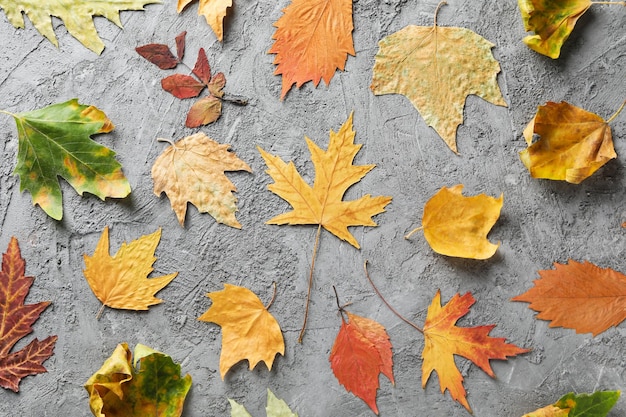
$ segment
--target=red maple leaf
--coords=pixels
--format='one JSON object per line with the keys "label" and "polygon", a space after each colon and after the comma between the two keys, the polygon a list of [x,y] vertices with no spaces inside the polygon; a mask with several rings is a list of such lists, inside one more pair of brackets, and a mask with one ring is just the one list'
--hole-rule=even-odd
{"label": "red maple leaf", "polygon": [[25,276],[25,263],[21,256],[17,240],[14,236],[10,242],[7,250],[2,259],[2,269],[0,273],[0,386],[18,392],[21,379],[27,376],[47,372],[41,364],[52,355],[57,336],[50,336],[41,341],[34,339],[23,349],[11,353],[12,348],[21,339],[32,332],[32,325],[51,302],[42,302],[34,304],[23,304],[35,278]]}

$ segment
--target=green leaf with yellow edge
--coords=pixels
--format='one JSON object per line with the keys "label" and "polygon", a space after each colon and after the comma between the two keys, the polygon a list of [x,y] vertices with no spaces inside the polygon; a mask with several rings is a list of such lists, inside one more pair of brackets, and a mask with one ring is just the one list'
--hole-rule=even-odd
{"label": "green leaf with yellow edge", "polygon": [[463,111],[467,95],[476,95],[495,105],[506,106],[495,76],[500,72],[500,66],[493,56],[491,51],[493,44],[469,29],[456,27],[438,27],[435,16],[434,26],[408,26],[403,29],[382,39],[379,43],[379,50],[375,58],[371,88],[375,95],[394,94],[402,94],[408,98],[429,126],[433,127],[452,151],[457,152],[456,133],[458,126],[463,123]]}
{"label": "green leaf with yellow edge", "polygon": [[90,139],[91,135],[110,132],[114,126],[104,113],[94,106],[80,105],[75,98],[66,102],[52,105],[35,111],[13,114],[17,127],[19,144],[15,174],[20,175],[20,191],[27,190],[31,193],[33,204],[37,204],[51,217],[57,220],[62,219],[63,213],[61,188],[57,177],[62,176],[81,195],[86,192],[96,195],[103,200],[107,197],[122,198],[130,194],[130,186],[122,171],[121,165],[114,158],[115,152]]}
{"label": "green leaf with yellow edge", "polygon": [[231,399],[228,399],[229,402],[231,406],[231,417],[252,417],[248,412],[244,406]]}
{"label": "green leaf with yellow edge", "polygon": [[487,235],[499,217],[503,202],[503,196],[495,198],[482,194],[476,196],[466,197],[462,195],[463,185],[459,184],[451,188],[443,187],[424,206],[422,222],[422,226],[412,231],[404,237],[408,238],[416,231],[423,230],[425,238],[433,250],[438,253],[449,256],[476,259],[487,259],[494,255],[499,245],[493,244],[487,240]]}
{"label": "green leaf with yellow edge", "polygon": [[[611,129],[608,123],[612,121],[624,107],[626,101],[615,114],[606,121],[598,115],[564,102],[559,103],[549,102],[539,107],[537,113],[524,130],[524,137],[529,147],[520,152],[520,158],[529,171],[532,177],[556,180],[563,180],[571,183],[578,184],[590,176],[609,161],[617,157],[613,144]],[[534,134],[539,135],[539,139],[533,143]]]}
{"label": "green leaf with yellow edge", "polygon": [[[266,417],[298,417],[298,414],[293,412],[285,402],[274,395],[272,391],[268,389],[266,412]],[[231,417],[251,417],[246,408],[232,399],[228,399],[231,406]]]}
{"label": "green leaf with yellow edge", "polygon": [[85,46],[96,53],[100,54],[104,48],[104,44],[98,35],[93,19],[94,16],[103,16],[121,28],[122,26],[119,14],[121,10],[143,10],[144,5],[154,3],[160,3],[160,0],[46,0],[0,0],[0,7],[4,10],[9,21],[15,28],[25,28],[23,13],[27,15],[38,31],[56,46],[59,45],[53,29],[52,16],[60,18],[65,24],[67,31]]}
{"label": "green leaf with yellow edge", "polygon": [[95,417],[144,417],[148,416],[169,417],[178,417],[182,415],[185,398],[192,384],[192,380],[189,374],[182,377],[180,365],[173,362],[171,357],[140,344],[136,346],[134,354],[134,366],[131,366],[131,354],[127,344],[123,343],[117,346],[111,357],[107,359],[101,368],[84,385],[90,396],[89,400],[91,411]]}
{"label": "green leaf with yellow edge", "polygon": [[560,398],[556,403],[527,414],[521,417],[606,417],[619,398],[621,393],[620,391],[599,391],[589,394],[581,394],[569,393]]}

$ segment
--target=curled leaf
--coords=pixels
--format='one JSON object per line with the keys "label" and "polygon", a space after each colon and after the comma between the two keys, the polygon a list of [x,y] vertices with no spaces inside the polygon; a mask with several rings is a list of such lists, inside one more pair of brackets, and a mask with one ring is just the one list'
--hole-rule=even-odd
{"label": "curled leaf", "polygon": [[[211,28],[219,41],[223,41],[223,21],[227,13],[227,9],[232,6],[232,0],[200,0],[199,2],[198,15],[204,15],[207,23]],[[177,8],[177,12],[181,13],[186,6],[195,0],[178,0]]]}

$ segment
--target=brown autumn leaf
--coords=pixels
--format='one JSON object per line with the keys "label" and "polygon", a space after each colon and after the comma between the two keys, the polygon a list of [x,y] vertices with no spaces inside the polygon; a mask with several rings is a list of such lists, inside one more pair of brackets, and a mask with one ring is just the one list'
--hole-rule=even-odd
{"label": "brown autumn leaf", "polygon": [[43,364],[52,354],[58,336],[50,336],[43,340],[34,339],[22,349],[12,352],[13,347],[22,339],[33,331],[32,326],[44,310],[49,306],[50,302],[41,302],[34,304],[23,304],[35,279],[25,275],[25,262],[21,255],[17,239],[12,237],[7,250],[2,257],[2,270],[0,270],[0,386],[15,392],[19,392],[19,385],[22,379],[27,376],[47,372]]}
{"label": "brown autumn leaf", "polygon": [[147,310],[149,306],[161,303],[161,299],[156,298],[154,294],[162,289],[177,276],[177,272],[164,276],[152,278],[146,278],[153,270],[152,265],[158,259],[153,255],[161,237],[161,228],[149,235],[144,236],[128,244],[124,242],[116,254],[112,258],[109,253],[109,229],[107,225],[104,230],[92,257],[83,254],[86,267],[83,272],[91,289],[103,305],[98,315],[100,315],[105,306],[118,309]]}
{"label": "brown autumn leaf", "polygon": [[609,268],[601,268],[587,261],[580,263],[570,259],[567,264],[554,263],[555,270],[539,270],[540,279],[534,281],[534,287],[522,294],[513,298],[513,301],[530,302],[529,308],[539,312],[537,318],[550,321],[549,327],[563,327],[573,329],[578,333],[586,333],[590,332],[595,336],[620,323],[626,318],[626,275]]}
{"label": "brown autumn leaf", "polygon": [[494,255],[498,248],[499,244],[493,244],[487,240],[487,235],[499,217],[503,202],[503,194],[497,199],[484,194],[468,197],[462,195],[463,185],[460,184],[450,188],[444,187],[435,194],[424,206],[422,222],[422,226],[410,232],[405,238],[409,238],[416,231],[423,230],[426,240],[435,252],[448,256],[476,259],[487,259]]}
{"label": "brown autumn leaf", "polygon": [[186,44],[186,35],[187,33],[185,30],[175,37],[176,50],[177,52],[177,57],[179,62],[182,61],[183,56],[184,56]]}
{"label": "brown autumn leaf", "polygon": [[379,41],[379,50],[375,58],[371,88],[375,95],[394,94],[402,94],[408,98],[429,126],[433,127],[452,151],[457,152],[456,133],[458,126],[463,123],[463,110],[467,96],[474,94],[495,105],[506,106],[497,82],[496,76],[500,71],[500,66],[491,53],[494,44],[469,29],[456,27],[438,27],[435,11],[434,25],[429,27],[411,25]]}
{"label": "brown autumn leaf", "polygon": [[384,374],[394,385],[392,350],[392,346],[385,328],[376,321],[350,313],[342,309],[348,317],[347,322],[342,315],[342,324],[331,351],[329,358],[333,372],[337,379],[347,390],[363,400],[375,413],[379,413],[376,402],[376,397],[379,386],[379,374]]}
{"label": "brown autumn leaf", "polygon": [[276,354],[284,355],[284,342],[281,330],[278,323],[268,310],[272,302],[266,307],[254,293],[246,288],[225,283],[223,290],[206,294],[214,303],[198,320],[214,323],[222,327],[222,346],[220,358],[220,373],[222,380],[231,367],[243,360],[248,359],[250,371],[262,360],[270,371]]}
{"label": "brown autumn leaf", "polygon": [[277,29],[272,38],[276,41],[268,52],[276,55],[274,62],[277,66],[274,75],[282,75],[281,101],[295,83],[297,88],[309,81],[313,82],[316,88],[322,78],[328,86],[336,70],[344,70],[348,55],[356,56],[352,38],[353,25],[352,12],[352,0],[292,0],[289,6],[283,9],[283,15],[274,25]]}
{"label": "brown autumn leaf", "polygon": [[182,74],[174,74],[161,80],[161,84],[163,89],[178,98],[183,99],[197,97],[205,87],[205,84],[199,82],[194,78],[190,76]]}
{"label": "brown autumn leaf", "polygon": [[[199,0],[198,15],[204,15],[208,25],[210,26],[219,41],[223,41],[223,21],[227,13],[228,8],[232,7],[232,0]],[[177,8],[177,12],[181,13],[186,6],[195,0],[178,0]]]}
{"label": "brown autumn leaf", "polygon": [[172,53],[167,45],[163,44],[157,44],[153,43],[137,47],[135,49],[137,53],[150,62],[156,65],[162,70],[175,68],[179,64],[182,57],[177,58]]}
{"label": "brown autumn leaf", "polygon": [[180,223],[183,228],[187,209],[187,203],[190,202],[197,207],[199,212],[209,213],[218,222],[237,228],[242,228],[235,216],[237,200],[232,192],[236,190],[236,186],[225,176],[225,171],[236,171],[243,170],[251,173],[251,168],[234,154],[228,150],[231,145],[219,144],[202,133],[198,133],[182,139],[174,143],[167,140],[171,146],[165,149],[155,162],[152,168],[152,177],[154,181],[154,193],[159,197],[164,191],[168,197]]}
{"label": "brown autumn leaf", "polygon": [[[617,116],[624,107],[626,101],[612,117],[606,121],[597,115],[565,102],[557,103],[549,102],[539,107],[537,113],[524,130],[524,137],[529,147],[520,152],[520,158],[529,171],[532,177],[556,180],[562,180],[576,184],[580,183],[609,161],[617,157],[613,144],[611,129],[608,124]],[[539,135],[540,139],[533,143],[533,134]]]}
{"label": "brown autumn leaf", "polygon": [[456,326],[456,321],[468,313],[475,300],[469,292],[462,296],[457,293],[445,306],[441,307],[441,300],[440,291],[437,292],[428,310],[423,329],[425,343],[422,355],[422,388],[424,388],[433,371],[437,372],[442,394],[448,389],[453,399],[461,404],[471,413],[471,409],[467,400],[462,376],[457,367],[454,360],[454,355],[459,355],[471,361],[491,377],[496,378],[489,361],[493,359],[505,360],[510,357],[530,351],[505,342],[505,338],[495,338],[488,335],[495,325],[487,325],[468,328]]}

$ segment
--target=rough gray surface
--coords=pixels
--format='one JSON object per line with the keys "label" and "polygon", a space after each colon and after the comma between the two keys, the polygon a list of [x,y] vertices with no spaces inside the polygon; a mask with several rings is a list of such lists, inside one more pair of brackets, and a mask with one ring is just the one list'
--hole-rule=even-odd
{"label": "rough gray surface", "polygon": [[[382,416],[468,416],[467,412],[447,394],[441,395],[436,377],[421,389],[421,335],[395,317],[374,294],[363,274],[363,260],[370,259],[370,272],[392,305],[419,324],[437,288],[445,303],[457,292],[471,291],[478,301],[460,325],[498,324],[493,333],[533,352],[505,362],[491,361],[498,379],[492,379],[466,360],[457,359],[475,416],[515,417],[552,402],[565,393],[625,388],[626,331],[623,324],[594,338],[536,320],[527,304],[508,301],[530,287],[539,270],[570,258],[624,271],[626,204],[625,195],[626,115],[612,122],[618,157],[580,185],[531,179],[516,154],[525,146],[520,132],[541,103],[566,100],[608,118],[626,97],[624,9],[618,6],[594,6],[580,21],[558,61],[538,55],[522,44],[523,30],[516,1],[452,0],[439,13],[440,25],[468,27],[497,45],[493,52],[503,68],[498,80],[509,107],[497,107],[471,96],[465,108],[466,122],[458,129],[459,156],[453,155],[403,95],[374,96],[369,88],[377,41],[409,24],[430,25],[437,1],[354,0],[354,39],[357,56],[348,58],[346,72],[337,72],[329,85],[314,89],[310,82],[279,100],[281,78],[273,75],[272,27],[288,0],[237,0],[226,21],[224,43],[219,43],[193,4],[178,16],[174,2],[147,6],[145,12],[122,12],[123,31],[100,17],[95,21],[107,49],[98,57],[69,36],[59,20],[53,20],[61,47],[57,50],[27,22],[25,30],[14,29],[0,12],[0,108],[18,113],[74,98],[101,107],[117,126],[114,131],[96,139],[115,150],[134,191],[126,200],[103,202],[92,196],[79,197],[64,181],[64,220],[58,223],[30,204],[30,195],[19,191],[19,179],[12,175],[18,143],[13,120],[2,116],[0,195],[0,249],[4,251],[11,236],[18,237],[29,275],[37,277],[28,301],[51,300],[53,304],[35,325],[34,336],[59,335],[54,356],[45,363],[48,373],[23,379],[20,394],[0,390],[0,416],[90,416],[84,383],[121,342],[142,343],[171,355],[195,381],[183,412],[186,417],[229,416],[228,396],[245,405],[253,416],[263,416],[267,387],[302,416],[373,416],[367,405],[340,386],[330,370],[328,355],[340,325],[331,285],[335,285],[352,312],[379,321],[388,329],[394,348],[396,386],[382,377],[377,401]],[[176,71],[161,71],[134,53],[135,46],[153,42],[170,43],[182,30],[188,30],[186,63],[192,67],[197,49],[205,47],[212,67],[227,74],[227,93],[250,98],[249,107],[226,105],[220,121],[200,130],[222,143],[227,143],[255,172],[228,174],[238,188],[240,231],[216,223],[190,206],[185,229],[180,227],[167,199],[153,196],[150,168],[165,146],[155,138],[179,139],[196,131],[184,127],[184,117],[192,101],[175,99],[161,89],[159,79]],[[347,199],[365,194],[394,196],[386,212],[376,217],[379,228],[352,228],[363,249],[359,251],[324,231],[317,261],[309,330],[302,346],[297,342],[316,227],[268,226],[263,222],[287,209],[289,205],[265,189],[270,180],[256,145],[294,163],[309,181],[314,175],[303,136],[325,147],[330,129],[337,130],[353,110],[356,142],[364,145],[355,162],[377,164],[376,168],[348,192]],[[179,271],[178,277],[158,295],[166,301],[144,313],[108,309],[98,322],[94,317],[100,306],[83,277],[83,253],[92,254],[102,229],[110,225],[112,252],[122,243],[163,228],[154,275]],[[275,280],[279,291],[272,311],[284,330],[286,353],[269,373],[262,364],[250,372],[245,361],[233,368],[222,382],[218,370],[221,337],[219,327],[195,319],[211,305],[205,293],[221,289],[224,282],[247,286],[267,302]],[[421,235],[405,241],[403,234],[420,224],[423,205],[439,188],[464,183],[466,195],[504,193],[503,213],[489,237],[503,244],[488,262],[454,259],[434,254]],[[622,398],[609,416],[626,416],[626,401]]]}

